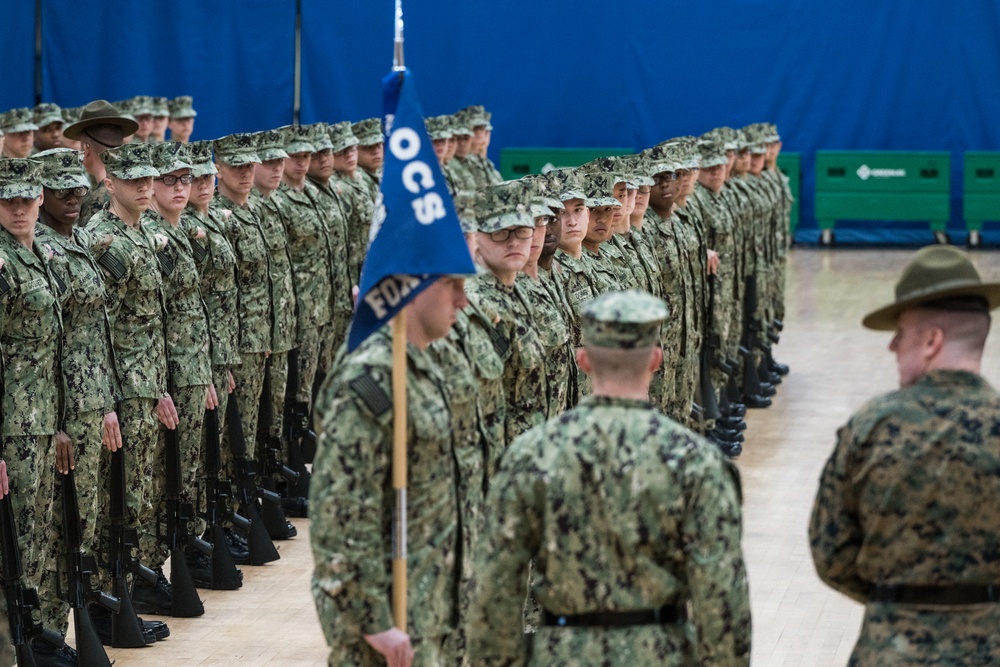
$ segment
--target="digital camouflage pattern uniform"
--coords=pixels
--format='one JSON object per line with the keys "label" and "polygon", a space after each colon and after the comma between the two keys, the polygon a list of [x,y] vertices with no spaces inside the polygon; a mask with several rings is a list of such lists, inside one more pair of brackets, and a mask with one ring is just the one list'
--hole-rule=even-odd
{"label": "digital camouflage pattern uniform", "polygon": [[[740,546],[741,516],[737,473],[714,446],[665,417],[645,400],[592,395],[568,412],[526,432],[511,445],[488,496],[484,545],[477,555],[478,584],[472,610],[469,657],[476,665],[748,665],[750,653],[750,610],[746,575]],[[660,339],[655,327],[666,315],[666,309],[649,295],[635,292],[607,294],[588,306],[583,335],[588,347],[652,347]],[[659,609],[668,604],[691,605],[692,619],[686,623],[608,627],[561,627],[545,624],[527,642],[516,619],[520,613],[529,563],[533,561],[531,593],[545,611],[555,616]]]}
{"label": "digital camouflage pattern uniform", "polygon": [[[351,127],[352,132],[359,142],[359,146],[372,146],[384,142],[384,137],[381,118],[373,117],[354,123]],[[370,171],[366,168],[359,168],[360,179],[365,185],[372,201],[377,201],[383,171],[381,167],[376,171]]]}
{"label": "digital camouflage pattern uniform", "polygon": [[[328,662],[331,667],[362,667],[384,665],[384,659],[368,646],[362,635],[384,631],[393,626],[390,604],[392,511],[394,494],[390,475],[392,442],[391,336],[383,328],[346,357],[326,381],[316,412],[323,415],[310,490],[310,531],[315,567],[311,586],[319,618],[331,651]],[[441,370],[426,351],[407,345],[408,534],[408,632],[416,652],[415,667],[455,665],[459,659],[453,653],[460,573],[459,484],[447,391]]]}
{"label": "digital camouflage pattern uniform", "polygon": [[[346,223],[349,263],[349,275],[352,285],[359,284],[361,269],[368,245],[370,229],[374,214],[374,202],[359,173],[355,171],[353,176],[335,169],[330,179],[329,185],[337,194]],[[358,141],[351,131],[351,123],[346,121],[329,126],[329,136],[335,153],[358,145]]]}
{"label": "digital camouflage pattern uniform", "polygon": [[867,402],[838,432],[836,447],[822,473],[809,530],[813,559],[820,578],[834,589],[866,604],[864,622],[849,664],[854,666],[993,665],[1000,661],[1000,604],[941,606],[876,602],[871,599],[875,585],[940,586],[997,584],[1000,574],[1000,523],[995,512],[983,510],[995,506],[1000,496],[1000,396],[982,377],[965,371],[937,370],[926,373],[913,385]]}
{"label": "digital camouflage pattern uniform", "polygon": [[[167,375],[162,300],[162,279],[156,255],[160,242],[145,225],[129,226],[106,207],[90,221],[91,238],[100,245],[91,248],[103,273],[111,324],[113,351],[116,361],[122,396],[118,414],[123,444],[126,475],[126,517],[128,525],[138,530],[140,559],[144,562],[154,560],[159,551],[153,502],[154,484],[154,464],[159,423],[155,414],[156,403],[167,390]],[[100,155],[108,173],[117,178],[139,178],[159,175],[150,162],[149,146],[144,144],[127,144],[117,149],[110,149]],[[110,456],[102,450],[101,479],[109,479]],[[101,501],[101,518],[106,521],[110,499],[102,485]],[[114,238],[106,249],[101,247],[107,234]]]}

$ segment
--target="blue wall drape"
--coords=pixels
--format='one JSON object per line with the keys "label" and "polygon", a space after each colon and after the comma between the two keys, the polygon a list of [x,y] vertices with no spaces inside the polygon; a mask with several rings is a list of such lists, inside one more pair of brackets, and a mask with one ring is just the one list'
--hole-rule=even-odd
{"label": "blue wall drape", "polygon": [[[961,153],[967,150],[1000,150],[1000,5],[993,0],[967,0],[951,3],[846,0],[827,4],[806,0],[722,0],[712,3],[665,3],[652,0],[568,1],[405,0],[406,62],[418,80],[424,111],[431,116],[479,102],[494,112],[494,160],[503,146],[647,146],[673,136],[767,120],[778,123],[787,150],[803,152],[803,227],[808,236],[812,222],[813,152],[818,149],[947,150],[953,154],[953,225],[960,225]],[[292,119],[295,0],[209,0],[184,4],[133,0],[90,4],[84,21],[71,0],[44,0],[43,98],[73,106],[101,96],[115,100],[137,94],[194,95],[198,112],[196,138],[279,126]],[[380,78],[392,67],[393,0],[302,0],[302,122],[355,120],[381,114]],[[29,1],[10,6],[1,30],[6,82],[0,89],[7,107],[32,103],[33,10]]]}

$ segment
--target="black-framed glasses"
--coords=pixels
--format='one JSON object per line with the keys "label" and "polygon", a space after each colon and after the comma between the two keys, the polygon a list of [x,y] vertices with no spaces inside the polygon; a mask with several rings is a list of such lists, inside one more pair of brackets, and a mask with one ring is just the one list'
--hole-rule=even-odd
{"label": "black-framed glasses", "polygon": [[169,175],[156,178],[155,180],[162,182],[166,186],[171,187],[177,184],[178,181],[185,185],[193,184],[194,176],[190,174],[184,174],[186,175],[179,176]]}
{"label": "black-framed glasses", "polygon": [[515,227],[491,232],[489,235],[492,241],[499,243],[507,241],[512,234],[519,239],[525,239],[533,237],[533,227]]}
{"label": "black-framed glasses", "polygon": [[56,199],[61,200],[65,199],[72,195],[77,198],[82,198],[86,196],[90,189],[86,187],[75,187],[77,188],[59,189],[52,190],[52,194]]}
{"label": "black-framed glasses", "polygon": [[678,179],[678,174],[675,172],[662,172],[655,175],[654,179],[658,184],[664,182],[673,181]]}

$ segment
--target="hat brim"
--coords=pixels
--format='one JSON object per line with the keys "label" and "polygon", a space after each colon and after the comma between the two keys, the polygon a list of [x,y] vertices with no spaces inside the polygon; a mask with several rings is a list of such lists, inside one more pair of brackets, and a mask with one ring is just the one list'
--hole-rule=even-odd
{"label": "hat brim", "polygon": [[496,215],[490,215],[478,220],[478,231],[489,234],[493,232],[520,227],[525,227],[534,228],[535,224],[534,219],[529,211],[523,212],[509,212]]}
{"label": "hat brim", "polygon": [[6,135],[30,131],[38,131],[38,126],[33,123],[18,123],[18,124],[5,128],[0,129]]}
{"label": "hat brim", "polygon": [[191,174],[196,178],[208,175],[216,175],[218,172],[216,167],[213,162],[195,164],[191,169]]}
{"label": "hat brim", "polygon": [[91,185],[88,177],[86,173],[78,173],[76,174],[64,175],[65,180],[61,181],[49,180],[42,178],[41,183],[45,188],[52,190],[64,190],[73,189],[79,187],[84,187],[90,189]]}
{"label": "hat brim", "polygon": [[0,199],[6,200],[19,198],[28,199],[36,199],[42,192],[42,184],[36,184],[17,183],[0,187]]}
{"label": "hat brim", "polygon": [[287,158],[289,157],[288,153],[283,149],[275,148],[259,149],[257,154],[261,162]]}
{"label": "hat brim", "polygon": [[235,167],[241,166],[252,163],[255,164],[260,164],[261,160],[256,153],[241,153],[226,155],[220,155],[216,152],[216,162],[221,162],[230,166]]}
{"label": "hat brim", "polygon": [[332,148],[334,152],[339,152],[347,149],[354,146],[358,146],[360,144],[356,138],[352,138],[345,141],[341,141],[336,143],[331,142]]}
{"label": "hat brim", "polygon": [[101,116],[78,121],[63,129],[63,136],[71,140],[80,140],[84,130],[95,125],[112,125],[120,127],[124,137],[135,134],[139,127],[137,121],[121,116]]}
{"label": "hat brim", "polygon": [[380,143],[384,143],[384,139],[382,135],[373,135],[371,136],[367,136],[362,138],[358,138],[358,146],[372,146],[376,145]]}
{"label": "hat brim", "polygon": [[979,296],[985,298],[988,303],[990,311],[1000,307],[1000,283],[982,283],[978,284],[968,284],[921,294],[912,297],[880,308],[867,314],[862,320],[862,326],[868,329],[878,331],[892,331],[897,327],[899,316],[904,311],[932,301],[958,296]]}
{"label": "hat brim", "polygon": [[140,165],[132,167],[126,172],[106,167],[107,172],[114,177],[123,180],[131,180],[150,177],[155,178],[160,176],[160,172],[151,166]]}

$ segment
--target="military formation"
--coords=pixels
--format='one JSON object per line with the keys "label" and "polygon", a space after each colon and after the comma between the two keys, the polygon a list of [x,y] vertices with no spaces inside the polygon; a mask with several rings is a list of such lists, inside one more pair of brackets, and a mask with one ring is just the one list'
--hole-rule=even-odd
{"label": "military formation", "polygon": [[[1,114],[0,217],[4,448],[25,587],[37,591],[39,603],[10,624],[39,664],[76,664],[80,657],[59,641],[70,621],[65,552],[60,477],[73,470],[83,530],[81,552],[95,557],[88,588],[128,597],[128,613],[90,604],[93,625],[104,644],[127,647],[123,626],[135,626],[142,646],[170,634],[165,623],[125,615],[193,615],[176,572],[185,569],[198,587],[239,587],[240,573],[225,586],[217,558],[224,550],[235,564],[258,565],[278,557],[269,542],[296,536],[287,516],[312,516],[316,603],[331,649],[330,664],[377,664],[395,638],[386,599],[389,524],[385,444],[392,432],[390,337],[382,331],[348,355],[343,347],[378,200],[383,157],[381,120],[293,126],[190,143],[196,114],[192,99],[140,97],[68,110],[48,103]],[[642,328],[644,346],[663,351],[648,380],[630,378],[649,399],[631,407],[654,419],[661,466],[680,456],[702,461],[684,478],[718,496],[717,540],[740,573],[738,484],[726,459],[740,455],[745,410],[767,406],[786,369],[770,352],[781,328],[790,191],[775,162],[782,143],[773,124],[675,138],[640,152],[505,182],[487,156],[492,128],[489,111],[473,106],[425,121],[479,273],[440,280],[409,309],[410,574],[419,608],[409,627],[418,664],[507,664],[511,638],[477,607],[513,576],[525,612],[502,629],[546,633],[547,619],[596,611],[675,606],[676,627],[723,633],[707,611],[679,615],[689,600],[730,610],[731,643],[644,644],[637,655],[749,654],[749,619],[740,580],[691,582],[682,563],[658,563],[679,581],[627,603],[587,593],[598,581],[561,582],[538,552],[484,582],[473,573],[514,553],[496,540],[512,528],[492,510],[510,493],[514,449],[527,457],[547,455],[543,428],[602,408],[615,379],[613,369],[580,361],[587,348],[598,358],[619,346],[587,337],[600,315],[587,314],[604,294],[655,299],[655,326]],[[116,585],[115,546],[128,531],[124,590]],[[578,597],[553,597],[552,586],[585,585]],[[574,650],[575,639],[551,644],[556,654]],[[597,572],[603,556],[576,554]],[[248,524],[267,527],[262,544]]]}

